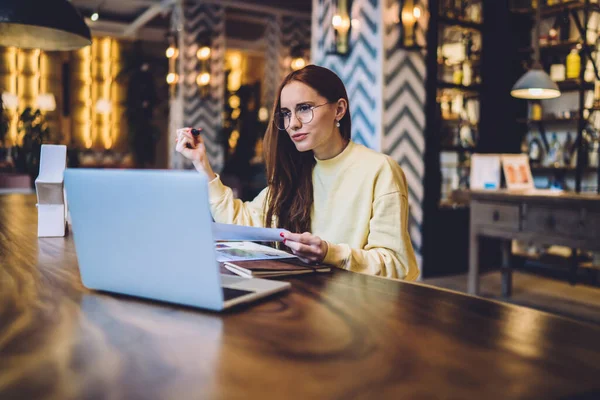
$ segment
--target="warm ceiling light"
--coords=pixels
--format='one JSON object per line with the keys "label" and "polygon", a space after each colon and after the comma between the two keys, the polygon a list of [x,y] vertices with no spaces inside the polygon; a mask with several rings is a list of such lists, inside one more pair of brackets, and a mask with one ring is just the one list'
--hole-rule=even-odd
{"label": "warm ceiling light", "polygon": [[511,95],[517,98],[533,100],[538,99],[550,99],[558,97],[562,94],[557,85],[544,70],[540,62],[540,54],[539,43],[541,16],[541,7],[537,6],[534,24],[534,33],[532,42],[534,50],[533,60],[533,64],[530,70],[528,71],[516,82],[511,91]]}
{"label": "warm ceiling light", "polygon": [[241,102],[240,98],[236,95],[232,95],[231,97],[230,95],[228,102],[229,106],[233,109],[236,109],[240,107]]}
{"label": "warm ceiling light", "polygon": [[210,47],[206,46],[202,46],[197,52],[197,58],[200,60],[206,60],[210,57],[211,53],[211,51]]}
{"label": "warm ceiling light", "polygon": [[291,69],[295,71],[303,68],[306,66],[306,62],[303,58],[299,57],[298,58],[294,58],[291,63]]}
{"label": "warm ceiling light", "polygon": [[419,19],[421,16],[421,9],[417,6],[416,5],[413,9],[413,15],[415,19]]}
{"label": "warm ceiling light", "polygon": [[170,84],[174,84],[178,82],[178,74],[174,73],[169,73],[166,78],[167,83]]}
{"label": "warm ceiling light", "polygon": [[178,50],[176,47],[172,46],[170,46],[166,51],[166,57],[170,59],[170,58],[177,57],[178,55]]}
{"label": "warm ceiling light", "polygon": [[199,86],[205,86],[209,84],[210,82],[210,73],[206,72],[202,72],[204,73],[199,74],[196,81]]}
{"label": "warm ceiling light", "polygon": [[511,95],[514,97],[524,99],[552,99],[560,96],[560,91],[556,83],[551,80],[547,73],[540,68],[535,68],[535,67],[528,71],[516,82],[511,91]]}

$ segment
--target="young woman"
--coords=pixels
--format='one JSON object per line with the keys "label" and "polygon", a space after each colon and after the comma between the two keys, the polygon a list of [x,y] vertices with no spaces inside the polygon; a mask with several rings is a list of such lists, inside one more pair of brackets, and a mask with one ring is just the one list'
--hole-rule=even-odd
{"label": "young woman", "polygon": [[288,231],[282,235],[286,246],[304,261],[323,263],[356,272],[410,280],[416,279],[419,272],[408,231],[408,208],[406,179],[399,165],[390,158],[351,141],[351,121],[347,94],[343,83],[335,73],[323,67],[310,65],[287,75],[278,91],[278,97],[264,141],[268,186],[253,201],[245,202],[234,198],[231,189],[223,185],[210,166],[201,135],[194,136],[188,128],[178,130],[176,150],[192,161],[197,170],[206,174],[209,180],[209,199],[212,214],[216,222],[255,226],[280,227]]}

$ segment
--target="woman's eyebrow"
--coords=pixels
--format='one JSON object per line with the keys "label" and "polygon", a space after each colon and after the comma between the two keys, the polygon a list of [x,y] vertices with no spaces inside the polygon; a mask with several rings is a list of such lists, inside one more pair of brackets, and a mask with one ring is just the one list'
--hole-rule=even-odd
{"label": "woman's eyebrow", "polygon": [[[305,105],[309,105],[315,103],[312,101],[302,101],[304,102],[300,102],[295,105],[294,109],[298,107],[298,106]],[[288,111],[290,110],[286,107],[280,107],[280,110],[283,111]]]}

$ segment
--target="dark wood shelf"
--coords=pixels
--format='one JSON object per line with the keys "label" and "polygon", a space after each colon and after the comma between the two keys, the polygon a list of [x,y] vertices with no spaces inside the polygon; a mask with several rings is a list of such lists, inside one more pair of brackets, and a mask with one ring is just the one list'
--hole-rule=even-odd
{"label": "dark wood shelf", "polygon": [[540,120],[535,120],[523,118],[516,119],[518,123],[528,124],[549,123],[568,123],[575,122],[579,121],[579,115],[575,115],[575,116],[569,118],[551,117],[545,117]]}
{"label": "dark wood shelf", "polygon": [[442,118],[441,121],[446,124],[455,124],[468,125],[472,127],[477,127],[478,125],[478,123],[473,123],[469,121],[457,118],[455,119],[446,119]]}
{"label": "dark wood shelf", "polygon": [[594,83],[585,81],[583,82],[578,79],[568,79],[564,81],[556,82],[561,92],[577,91],[583,88],[585,90],[594,90]]}
{"label": "dark wood shelf", "polygon": [[[580,40],[570,40],[567,41],[549,44],[544,45],[540,45],[540,52],[544,54],[562,54],[570,52],[572,49],[578,45],[583,45],[583,42]],[[520,53],[530,53],[534,52],[532,47],[518,49]],[[597,51],[596,46],[588,45],[591,51]]]}
{"label": "dark wood shelf", "polygon": [[[543,6],[541,12],[543,17],[553,16],[565,11],[572,10],[578,11],[587,8],[583,0],[572,0],[574,1],[569,1],[559,4],[551,6]],[[534,17],[536,10],[530,8],[512,8],[511,12],[518,14],[529,14]],[[588,10],[594,12],[600,12],[600,4],[589,4]]]}
{"label": "dark wood shelf", "polygon": [[468,20],[452,18],[444,16],[440,16],[438,20],[441,24],[448,26],[455,26],[467,29],[478,31],[482,31],[483,24],[475,22]]}
{"label": "dark wood shelf", "polygon": [[472,153],[476,151],[476,149],[472,147],[452,146],[446,145],[442,145],[441,148],[441,152],[451,152],[468,153]]}
{"label": "dark wood shelf", "polygon": [[[531,169],[532,173],[576,173],[576,167],[559,167],[543,166],[539,166],[531,165]],[[586,173],[592,173],[597,171],[597,167],[587,167],[582,170]]]}
{"label": "dark wood shelf", "polygon": [[453,83],[438,80],[438,89],[449,89],[461,91],[468,93],[479,94],[480,89],[480,85],[476,84],[468,86],[455,84]]}

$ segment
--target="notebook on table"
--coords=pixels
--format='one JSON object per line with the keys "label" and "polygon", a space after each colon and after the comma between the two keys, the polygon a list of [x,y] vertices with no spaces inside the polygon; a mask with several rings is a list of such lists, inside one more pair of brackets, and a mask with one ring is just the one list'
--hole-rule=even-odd
{"label": "notebook on table", "polygon": [[269,260],[235,261],[225,261],[223,265],[226,269],[240,276],[250,278],[260,278],[275,277],[315,273],[323,273],[331,271],[331,267],[324,265],[312,265],[306,264],[295,258],[293,259]]}

